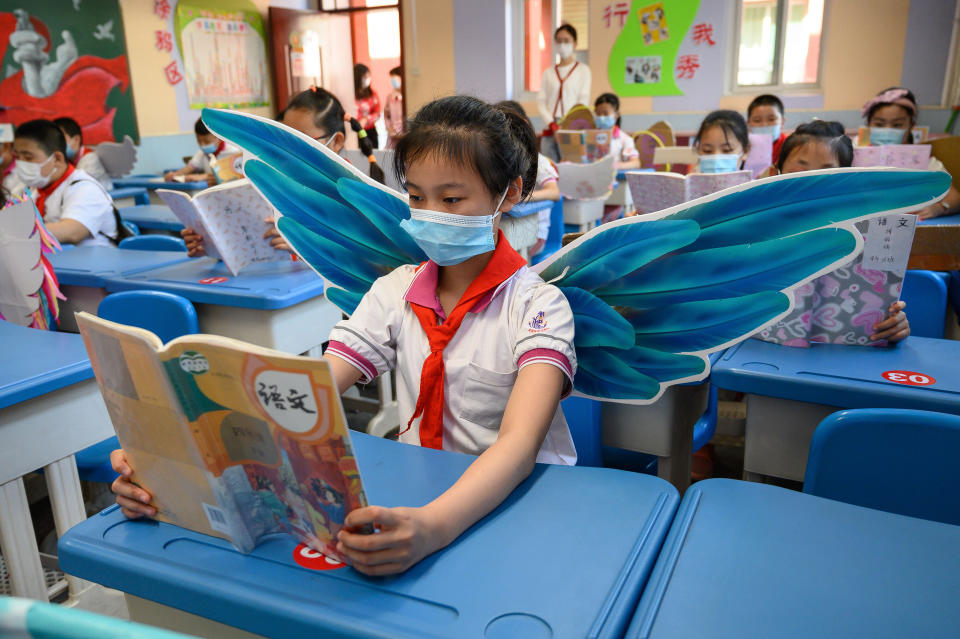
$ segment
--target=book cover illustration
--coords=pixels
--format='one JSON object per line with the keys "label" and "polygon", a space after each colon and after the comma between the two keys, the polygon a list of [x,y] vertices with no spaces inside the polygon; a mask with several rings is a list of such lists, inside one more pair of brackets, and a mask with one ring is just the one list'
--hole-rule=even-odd
{"label": "book cover illustration", "polygon": [[678,173],[666,172],[627,172],[626,174],[635,206],[640,213],[648,213],[658,211],[732,187],[749,182],[751,178],[751,172],[744,170],[726,173],[693,173],[685,176]]}
{"label": "book cover illustration", "polygon": [[924,170],[928,169],[931,153],[931,146],[924,144],[902,144],[898,145],[864,146],[854,148],[854,156],[852,166],[857,167],[866,167],[883,166],[900,168]]}
{"label": "book cover illustration", "polygon": [[762,340],[797,347],[807,347],[813,342],[856,345],[884,346],[887,340],[870,341],[874,324],[886,318],[888,308],[899,299],[915,228],[916,215],[902,214],[875,218],[857,223],[856,227],[865,237],[863,253],[848,264],[799,287],[794,292],[795,306],[791,313],[755,336]]}
{"label": "book cover illustration", "polygon": [[341,559],[336,550],[336,537],[348,512],[367,504],[335,382],[326,361],[287,355],[236,341],[212,336],[185,336],[161,347],[153,333],[108,322],[83,313],[78,320],[100,388],[119,439],[135,471],[134,480],[153,495],[159,520],[232,541],[242,552],[249,552],[263,536],[286,531],[303,543],[331,557]]}
{"label": "book cover illustration", "polygon": [[178,191],[158,189],[157,194],[185,226],[192,228],[202,235],[207,254],[223,261],[233,275],[237,275],[242,269],[250,264],[288,259],[288,253],[273,248],[262,236],[267,227],[265,220],[273,217],[273,209],[247,180],[236,180],[203,191],[192,198],[188,194]]}

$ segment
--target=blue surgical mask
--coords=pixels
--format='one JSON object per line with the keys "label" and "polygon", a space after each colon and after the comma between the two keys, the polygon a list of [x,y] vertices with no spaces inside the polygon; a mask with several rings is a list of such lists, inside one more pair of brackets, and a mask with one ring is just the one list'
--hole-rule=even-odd
{"label": "blue surgical mask", "polygon": [[616,122],[616,115],[595,115],[594,118],[595,124],[598,129],[611,129],[615,126]]}
{"label": "blue surgical mask", "polygon": [[870,127],[870,141],[871,145],[876,146],[899,144],[903,143],[905,133],[904,129],[874,127]]}
{"label": "blue surgical mask", "polygon": [[78,149],[73,148],[68,144],[66,148],[66,156],[69,161],[73,161],[75,157],[76,157],[78,153]]}
{"label": "blue surgical mask", "polygon": [[410,209],[410,219],[401,221],[400,226],[407,232],[430,259],[440,266],[449,266],[461,263],[472,257],[494,250],[495,246],[493,231],[493,223],[506,196],[505,191],[493,214],[482,216],[460,215],[422,209]]}
{"label": "blue surgical mask", "polygon": [[205,154],[211,154],[215,153],[218,147],[218,144],[214,143],[213,144],[203,145],[200,146],[200,150]]}
{"label": "blue surgical mask", "polygon": [[769,135],[775,141],[781,136],[781,127],[780,123],[775,125],[765,126],[755,126],[750,128],[750,133],[762,135]]}
{"label": "blue surgical mask", "polygon": [[735,154],[714,154],[710,155],[699,155],[699,171],[702,173],[723,173],[736,171],[739,169],[740,159],[739,155]]}
{"label": "blue surgical mask", "polygon": [[396,90],[400,90],[402,82],[400,78],[396,77],[391,77],[390,80],[392,87]]}

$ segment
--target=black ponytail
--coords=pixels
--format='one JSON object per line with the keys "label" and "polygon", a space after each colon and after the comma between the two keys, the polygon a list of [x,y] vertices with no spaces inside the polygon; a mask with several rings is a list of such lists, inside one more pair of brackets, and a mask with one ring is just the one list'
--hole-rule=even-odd
{"label": "black ponytail", "polygon": [[346,135],[344,124],[345,112],[339,100],[330,92],[322,88],[314,87],[302,92],[293,97],[278,119],[282,119],[282,114],[290,109],[303,109],[314,113],[314,123],[318,128],[324,130],[329,136],[339,132]]}
{"label": "black ponytail", "polygon": [[526,117],[508,105],[492,105],[474,97],[457,95],[439,99],[422,107],[408,123],[408,130],[397,142],[395,149],[395,171],[401,183],[405,182],[406,168],[420,157],[431,156],[475,169],[493,197],[499,198],[516,177],[522,177],[521,199],[526,198],[534,189],[537,175],[538,153],[536,134]]}
{"label": "black ponytail", "polygon": [[361,151],[367,158],[369,162],[369,173],[370,177],[381,184],[385,184],[385,175],[383,171],[377,163],[373,151],[373,146],[372,142],[358,120],[351,117],[349,120],[351,128],[358,136],[358,144]]}

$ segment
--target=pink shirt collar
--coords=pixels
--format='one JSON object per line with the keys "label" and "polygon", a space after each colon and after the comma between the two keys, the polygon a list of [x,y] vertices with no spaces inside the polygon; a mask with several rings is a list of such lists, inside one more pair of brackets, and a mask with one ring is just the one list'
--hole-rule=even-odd
{"label": "pink shirt collar", "polygon": [[[439,272],[437,264],[431,260],[427,260],[417,271],[404,297],[405,302],[414,303],[433,310],[442,321],[446,321],[446,315],[436,293]],[[499,286],[485,295],[470,309],[469,313],[479,313],[486,309],[496,295],[511,278],[508,278]]]}

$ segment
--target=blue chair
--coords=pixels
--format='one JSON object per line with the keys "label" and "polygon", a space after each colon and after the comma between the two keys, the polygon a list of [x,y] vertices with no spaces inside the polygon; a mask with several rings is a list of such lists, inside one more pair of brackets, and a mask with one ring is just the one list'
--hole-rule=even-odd
{"label": "blue chair", "polygon": [[819,424],[812,439],[803,488],[805,493],[866,507],[960,526],[960,475],[957,471],[956,455],[960,447],[960,416],[924,411],[901,409],[859,409],[841,411],[830,415]]}
{"label": "blue chair", "polygon": [[603,465],[601,434],[601,406],[599,401],[581,397],[572,396],[562,400],[560,404],[572,436],[578,457],[576,465],[583,466],[599,467]]}
{"label": "blue chair", "polygon": [[906,311],[910,324],[911,334],[923,337],[944,338],[945,318],[947,303],[947,287],[945,279],[946,274],[925,270],[907,270],[902,287],[901,300],[907,303]]}
{"label": "blue chair", "polygon": [[[199,332],[197,315],[192,303],[181,296],[166,292],[145,290],[119,292],[107,296],[100,303],[97,313],[101,318],[150,330],[165,342],[180,336]],[[79,452],[75,456],[79,475],[82,480],[109,483],[117,477],[110,464],[109,457],[111,451],[120,447],[116,437],[111,437]]]}
{"label": "blue chair", "polygon": [[115,202],[118,199],[128,198],[132,197],[136,205],[145,204],[149,204],[149,195],[146,189],[141,187],[119,187],[107,192]]}
{"label": "blue chair", "polygon": [[139,228],[135,223],[124,220],[121,221],[125,228],[127,228],[130,233],[134,236],[139,236],[141,232]]}
{"label": "blue chair", "polygon": [[541,251],[531,259],[531,264],[536,264],[546,259],[561,248],[562,244],[562,237],[564,233],[563,208],[563,199],[557,201],[552,205],[550,215],[550,226],[545,244]]}
{"label": "blue chair", "polygon": [[135,250],[140,250],[184,252],[187,250],[183,239],[165,235],[153,234],[151,235],[139,235],[122,240],[119,244],[120,248]]}

